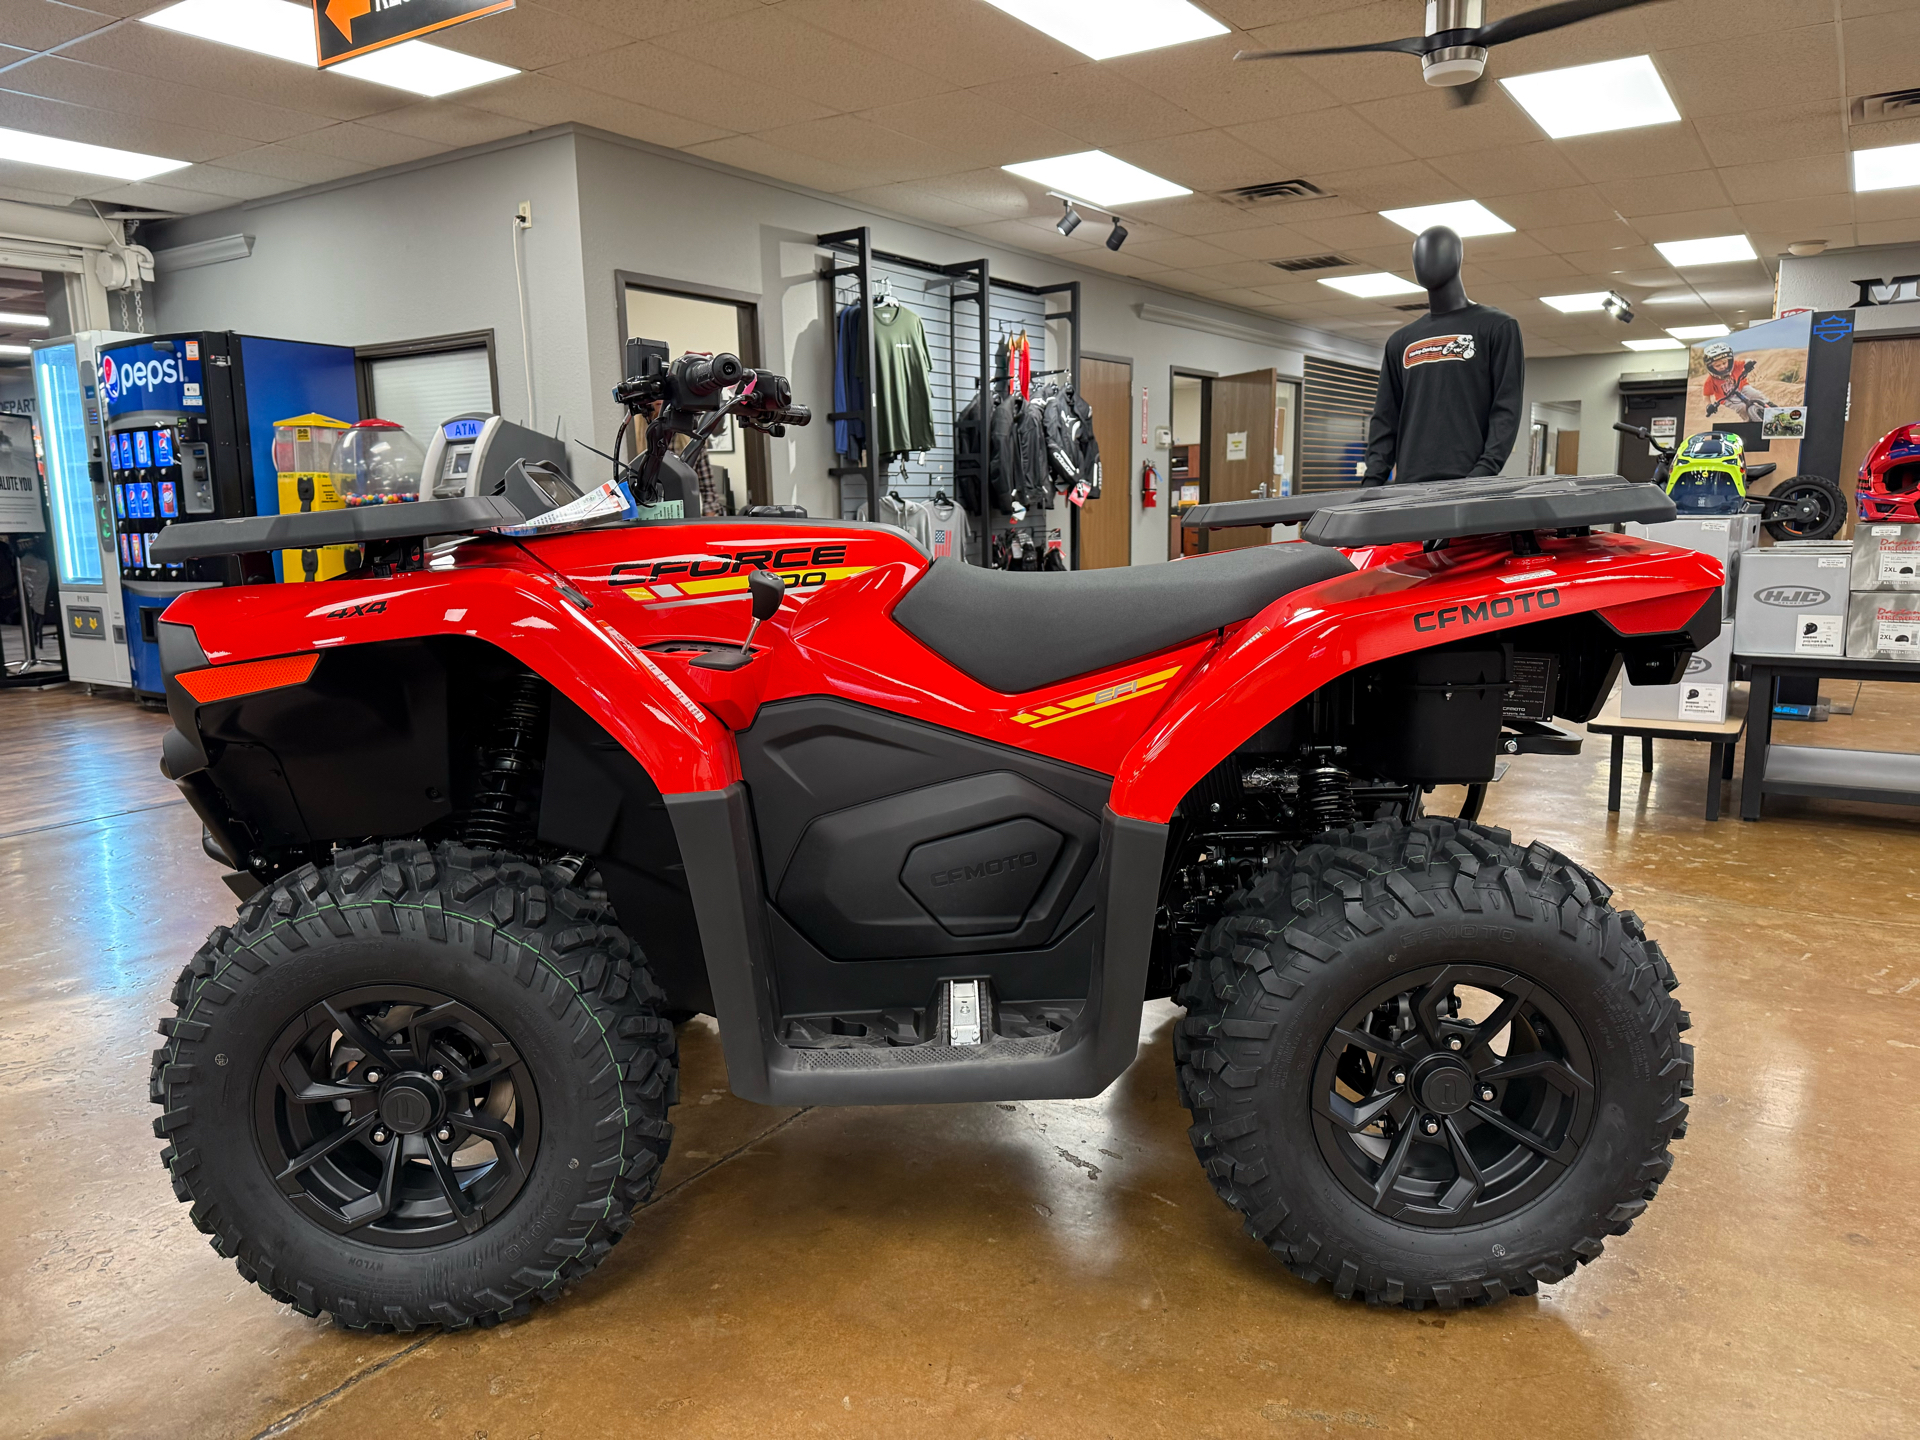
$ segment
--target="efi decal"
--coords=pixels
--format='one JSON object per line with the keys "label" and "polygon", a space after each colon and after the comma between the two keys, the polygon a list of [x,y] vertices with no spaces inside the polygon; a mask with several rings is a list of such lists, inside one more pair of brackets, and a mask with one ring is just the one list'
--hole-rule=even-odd
{"label": "efi decal", "polygon": [[178,411],[203,409],[201,361],[196,356],[186,357],[170,342],[164,350],[155,342],[113,348],[103,353],[99,365],[100,387],[110,418],[143,411]]}
{"label": "efi decal", "polygon": [[1813,334],[1824,342],[1835,343],[1849,336],[1854,328],[1851,317],[1837,313],[1831,313],[1821,317],[1813,326]]}

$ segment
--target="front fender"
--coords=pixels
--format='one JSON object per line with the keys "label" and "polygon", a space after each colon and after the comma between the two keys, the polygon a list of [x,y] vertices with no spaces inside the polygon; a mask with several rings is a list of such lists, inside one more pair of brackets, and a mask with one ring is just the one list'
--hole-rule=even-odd
{"label": "front fender", "polygon": [[1194,785],[1261,727],[1340,675],[1388,657],[1561,616],[1597,611],[1625,636],[1680,628],[1722,582],[1720,563],[1700,553],[1624,536],[1598,535],[1563,539],[1543,538],[1544,554],[1515,557],[1506,545],[1462,547],[1403,556],[1293,592],[1271,603],[1202,664],[1131,749],[1118,772],[1110,805],[1118,815],[1165,824]]}
{"label": "front fender", "polygon": [[711,791],[739,780],[738,758],[729,732],[690,698],[652,658],[597,615],[595,606],[550,573],[503,546],[492,546],[486,564],[406,572],[387,579],[248,586],[190,592],[173,601],[164,619],[190,627],[213,667],[269,657],[405,639],[450,636],[475,637],[502,650],[556,688],[600,724],[640,763],[663,793]]}

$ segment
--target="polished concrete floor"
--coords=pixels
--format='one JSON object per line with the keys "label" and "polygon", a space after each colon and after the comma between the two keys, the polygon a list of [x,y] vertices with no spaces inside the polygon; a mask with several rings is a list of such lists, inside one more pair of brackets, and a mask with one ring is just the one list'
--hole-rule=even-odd
{"label": "polished concrete floor", "polygon": [[[687,1025],[677,1135],[661,1192],[599,1272],[522,1325],[471,1335],[362,1336],[302,1317],[244,1284],[191,1227],[156,1163],[145,1084],[154,1023],[179,964],[232,908],[189,812],[155,768],[161,717],[72,689],[0,696],[0,1309],[0,1434],[32,1436],[1145,1435],[1915,1436],[1917,1429],[1917,836],[1913,810],[1772,800],[1765,822],[1702,821],[1704,755],[1664,742],[1651,778],[1630,763],[1622,813],[1605,812],[1606,743],[1575,759],[1526,757],[1491,795],[1486,819],[1562,847],[1610,880],[1675,961],[1699,1050],[1694,1119],[1671,1180],[1647,1216],[1588,1269],[1539,1297],[1453,1315],[1366,1309],[1290,1278],[1211,1194],[1189,1150],[1169,1060],[1170,1006],[1150,1007],[1138,1064],[1097,1101],[998,1106],[778,1112],[732,1099],[709,1022]],[[1783,740],[1914,750],[1916,688],[1868,687],[1853,717],[1782,729]]]}

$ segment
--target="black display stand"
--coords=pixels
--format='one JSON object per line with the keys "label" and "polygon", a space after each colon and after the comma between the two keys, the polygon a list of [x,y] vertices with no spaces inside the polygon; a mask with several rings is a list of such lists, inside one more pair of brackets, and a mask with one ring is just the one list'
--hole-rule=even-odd
{"label": "black display stand", "polygon": [[1921,663],[1853,658],[1812,658],[1735,654],[1733,663],[1749,675],[1751,682],[1742,782],[1741,819],[1760,820],[1764,794],[1784,794],[1910,806],[1921,804],[1921,758],[1911,753],[1867,751],[1773,744],[1771,737],[1776,680],[1785,677],[1921,682]]}

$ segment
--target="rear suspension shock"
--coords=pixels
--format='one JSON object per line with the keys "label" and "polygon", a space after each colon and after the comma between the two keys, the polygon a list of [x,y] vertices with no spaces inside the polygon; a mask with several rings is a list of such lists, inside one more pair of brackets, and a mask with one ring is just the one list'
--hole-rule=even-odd
{"label": "rear suspension shock", "polygon": [[1358,822],[1350,772],[1342,765],[1347,749],[1341,746],[1308,746],[1303,748],[1299,792],[1303,818],[1314,832],[1351,826]]}
{"label": "rear suspension shock", "polygon": [[529,828],[522,811],[531,785],[542,769],[542,744],[546,710],[544,682],[529,672],[516,676],[480,754],[480,770],[472,806],[462,828],[462,839],[470,845],[492,848],[513,848],[525,842]]}

